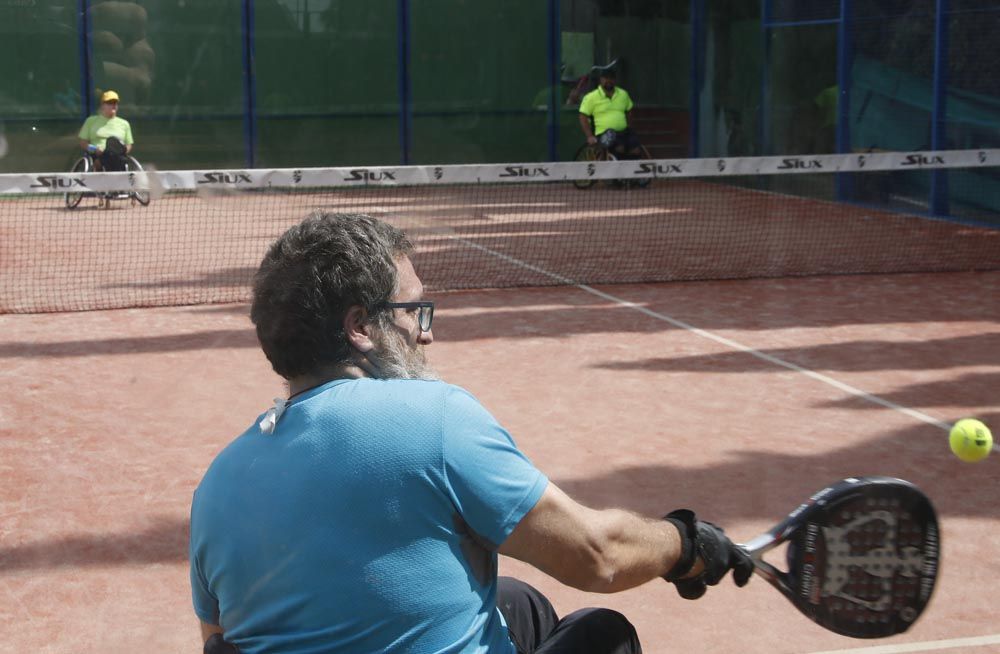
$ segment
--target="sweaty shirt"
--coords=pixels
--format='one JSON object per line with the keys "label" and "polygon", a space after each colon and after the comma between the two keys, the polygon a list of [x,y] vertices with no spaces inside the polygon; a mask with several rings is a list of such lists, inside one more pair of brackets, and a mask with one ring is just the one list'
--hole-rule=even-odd
{"label": "sweaty shirt", "polygon": [[333,381],[293,398],[269,435],[255,423],[217,456],[195,492],[191,514],[190,571],[195,612],[203,622],[222,625],[226,638],[247,654],[276,651],[292,654],[331,652],[514,653],[496,601],[497,548],[542,495],[548,481],[516,447],[512,439],[478,401],[462,389],[439,381],[358,379]]}

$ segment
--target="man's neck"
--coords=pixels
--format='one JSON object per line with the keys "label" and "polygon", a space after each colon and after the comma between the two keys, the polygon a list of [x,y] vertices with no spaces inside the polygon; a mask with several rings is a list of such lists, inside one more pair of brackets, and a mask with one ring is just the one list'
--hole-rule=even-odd
{"label": "man's neck", "polygon": [[338,364],[315,374],[304,375],[288,379],[288,399],[309,390],[338,379],[357,379],[370,377],[363,369],[354,364]]}

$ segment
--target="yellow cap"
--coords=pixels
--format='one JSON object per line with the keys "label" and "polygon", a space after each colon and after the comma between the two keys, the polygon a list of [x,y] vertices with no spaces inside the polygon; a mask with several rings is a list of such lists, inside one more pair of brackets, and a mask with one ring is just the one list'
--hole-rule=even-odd
{"label": "yellow cap", "polygon": [[119,102],[119,96],[114,90],[110,90],[103,93],[101,97],[101,103],[115,102]]}

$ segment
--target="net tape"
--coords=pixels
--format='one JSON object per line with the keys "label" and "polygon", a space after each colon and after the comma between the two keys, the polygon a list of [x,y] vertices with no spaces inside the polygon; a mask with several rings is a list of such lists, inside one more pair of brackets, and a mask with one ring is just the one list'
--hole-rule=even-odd
{"label": "net tape", "polygon": [[193,191],[212,188],[242,189],[380,186],[440,185],[480,183],[549,182],[589,179],[598,180],[727,177],[751,175],[808,174],[994,167],[1000,165],[1000,149],[862,153],[825,155],[638,160],[602,162],[567,162],[461,165],[199,170],[78,173],[29,173],[0,175],[0,194],[38,194],[93,191],[100,192],[128,190]]}

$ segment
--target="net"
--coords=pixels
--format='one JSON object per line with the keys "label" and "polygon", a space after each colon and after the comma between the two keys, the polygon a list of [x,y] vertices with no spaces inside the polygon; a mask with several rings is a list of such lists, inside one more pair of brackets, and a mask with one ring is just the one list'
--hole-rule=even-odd
{"label": "net", "polygon": [[415,264],[428,291],[566,284],[601,284],[816,275],[1000,269],[1000,150],[709,159],[434,166],[0,175],[0,313],[88,310],[148,306],[248,301],[252,276],[269,242],[313,210],[373,214],[402,227],[416,244]]}

